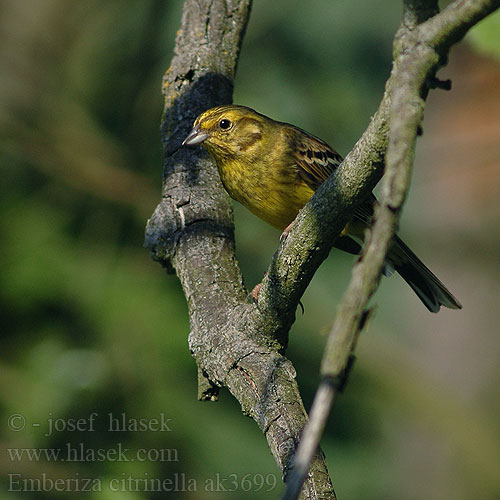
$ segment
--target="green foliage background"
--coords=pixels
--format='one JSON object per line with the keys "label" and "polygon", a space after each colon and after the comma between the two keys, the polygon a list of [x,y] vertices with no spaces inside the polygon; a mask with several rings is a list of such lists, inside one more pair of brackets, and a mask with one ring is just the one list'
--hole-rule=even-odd
{"label": "green foliage background", "polygon": [[[101,2],[66,0],[26,1],[4,0],[0,26],[0,139],[1,169],[0,198],[0,312],[3,330],[0,366],[1,498],[24,499],[78,498],[139,500],[163,498],[279,498],[280,476],[259,430],[226,391],[216,405],[196,401],[196,369],[187,347],[188,326],[186,304],[176,277],[166,275],[142,247],[145,223],[161,194],[160,116],[162,111],[161,78],[170,61],[183,2],[143,0]],[[357,363],[346,392],[335,407],[323,444],[339,498],[492,499],[500,495],[498,403],[498,250],[500,210],[482,193],[471,193],[461,175],[470,165],[447,171],[463,190],[449,193],[431,140],[451,124],[440,120],[440,102],[460,103],[452,92],[430,103],[424,130],[435,130],[420,141],[413,189],[402,224],[407,239],[464,303],[464,311],[430,315],[398,277],[384,281],[376,297],[377,311],[368,333],[361,338]],[[235,101],[316,133],[345,154],[363,131],[376,108],[390,69],[392,37],[399,22],[400,2],[390,0],[381,5],[364,0],[303,2],[282,0],[255,3],[243,47],[235,87]],[[349,276],[352,259],[335,251],[321,268],[303,300],[306,311],[293,328],[288,356],[293,360],[306,405],[311,404],[325,335]],[[278,244],[278,233],[236,205],[235,216],[238,255],[249,287],[258,282]],[[23,491],[22,480],[44,475],[50,479],[98,478],[103,491]],[[15,460],[8,449],[65,447],[90,449],[87,461]],[[196,482],[196,491],[146,492],[143,487],[105,488],[114,479],[176,479]],[[473,31],[469,45],[456,49],[471,54],[473,45],[486,52],[493,66],[500,44],[497,15]],[[109,432],[109,414],[132,421],[168,418],[171,432],[129,430]],[[91,451],[116,449],[119,445],[132,451],[153,450],[148,460],[96,460]],[[206,491],[216,477],[238,479],[238,491]],[[498,170],[482,169],[479,161],[476,174],[498,190]],[[8,416],[22,414],[27,426],[15,432]],[[459,89],[467,69],[459,63],[453,79]],[[87,428],[80,431],[67,428],[71,419],[83,419]],[[278,485],[257,491],[260,475]],[[169,461],[156,460],[155,450],[170,450]],[[500,146],[483,144],[498,163]],[[49,434],[49,423],[57,420],[62,430]],[[479,200],[472,211],[466,201],[475,194]],[[87,427],[92,412],[98,414],[92,431]],[[252,484],[248,493],[242,479],[249,473]]]}

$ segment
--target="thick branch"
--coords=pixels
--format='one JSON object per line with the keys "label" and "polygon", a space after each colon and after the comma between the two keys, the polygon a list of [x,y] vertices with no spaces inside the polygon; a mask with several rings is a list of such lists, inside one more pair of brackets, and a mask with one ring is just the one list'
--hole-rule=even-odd
{"label": "thick branch", "polygon": [[[163,197],[147,225],[146,244],[161,263],[179,276],[188,302],[191,330],[189,337],[190,348],[199,368],[201,399],[215,399],[218,387],[227,386],[240,403],[244,412],[254,418],[264,433],[273,454],[285,478],[301,431],[307,418],[296,383],[294,367],[281,353],[285,337],[281,322],[262,314],[248,298],[234,254],[233,226],[230,200],[222,187],[215,165],[203,151],[179,147],[197,115],[211,106],[231,102],[233,78],[240,46],[250,7],[250,0],[187,0],[184,7],[183,20],[176,42],[176,54],[164,78],[165,112],[162,128],[165,155]],[[315,456],[303,498],[334,498],[333,489],[322,454],[318,452]]]}

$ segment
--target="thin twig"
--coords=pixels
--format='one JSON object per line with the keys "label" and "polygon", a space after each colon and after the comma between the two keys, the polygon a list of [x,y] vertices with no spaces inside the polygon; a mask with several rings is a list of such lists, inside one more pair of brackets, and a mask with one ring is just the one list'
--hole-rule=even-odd
{"label": "thin twig", "polygon": [[[305,428],[294,459],[294,464],[282,500],[295,500],[299,496],[301,485],[307,474],[309,462],[318,447],[332,404],[339,390],[333,381],[344,375],[349,357],[353,352],[358,335],[365,321],[365,308],[378,283],[380,274],[389,245],[396,228],[398,218],[409,185],[415,144],[423,114],[425,99],[427,95],[426,81],[434,79],[437,69],[444,64],[444,56],[450,46],[461,38],[469,28],[499,6],[499,1],[456,1],[440,14],[432,16],[435,12],[435,1],[406,1],[402,25],[395,39],[395,59],[391,85],[387,85],[387,91],[392,91],[391,127],[386,160],[386,173],[382,182],[382,199],[370,237],[362,257],[354,269],[351,281],[340,305],[336,319],[329,334],[321,366],[322,380],[316,393],[311,410],[309,421]],[[415,25],[422,20],[431,18],[419,26],[421,39],[415,38]],[[430,35],[433,41],[424,39]]]}
{"label": "thin twig", "polygon": [[309,419],[304,429],[304,433],[300,441],[300,444],[294,457],[292,468],[289,471],[289,479],[285,478],[287,488],[283,499],[298,498],[289,495],[298,494],[309,469],[311,457],[313,457],[319,445],[319,440],[323,433],[325,425],[337,391],[332,379],[325,377],[321,382],[317,390],[309,415]]}

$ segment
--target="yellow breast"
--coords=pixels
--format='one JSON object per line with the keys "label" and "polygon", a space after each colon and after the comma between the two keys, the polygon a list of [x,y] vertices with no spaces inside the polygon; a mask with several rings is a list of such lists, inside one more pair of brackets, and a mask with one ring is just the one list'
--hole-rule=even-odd
{"label": "yellow breast", "polygon": [[280,166],[271,161],[263,163],[259,161],[242,163],[236,160],[231,160],[217,163],[223,184],[231,197],[241,203],[256,215],[268,223],[281,230],[285,229],[295,218],[298,212],[302,208],[312,195],[314,191],[299,178],[293,165]]}

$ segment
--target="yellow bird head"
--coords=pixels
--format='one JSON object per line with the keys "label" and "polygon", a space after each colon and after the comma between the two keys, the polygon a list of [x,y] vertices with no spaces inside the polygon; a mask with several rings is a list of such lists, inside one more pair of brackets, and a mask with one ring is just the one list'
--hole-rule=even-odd
{"label": "yellow bird head", "polygon": [[201,114],[195,121],[192,130],[182,144],[191,146],[201,144],[217,158],[232,157],[244,153],[260,140],[265,132],[266,127],[273,127],[273,122],[250,108],[244,106],[230,105],[225,105],[212,108]]}

